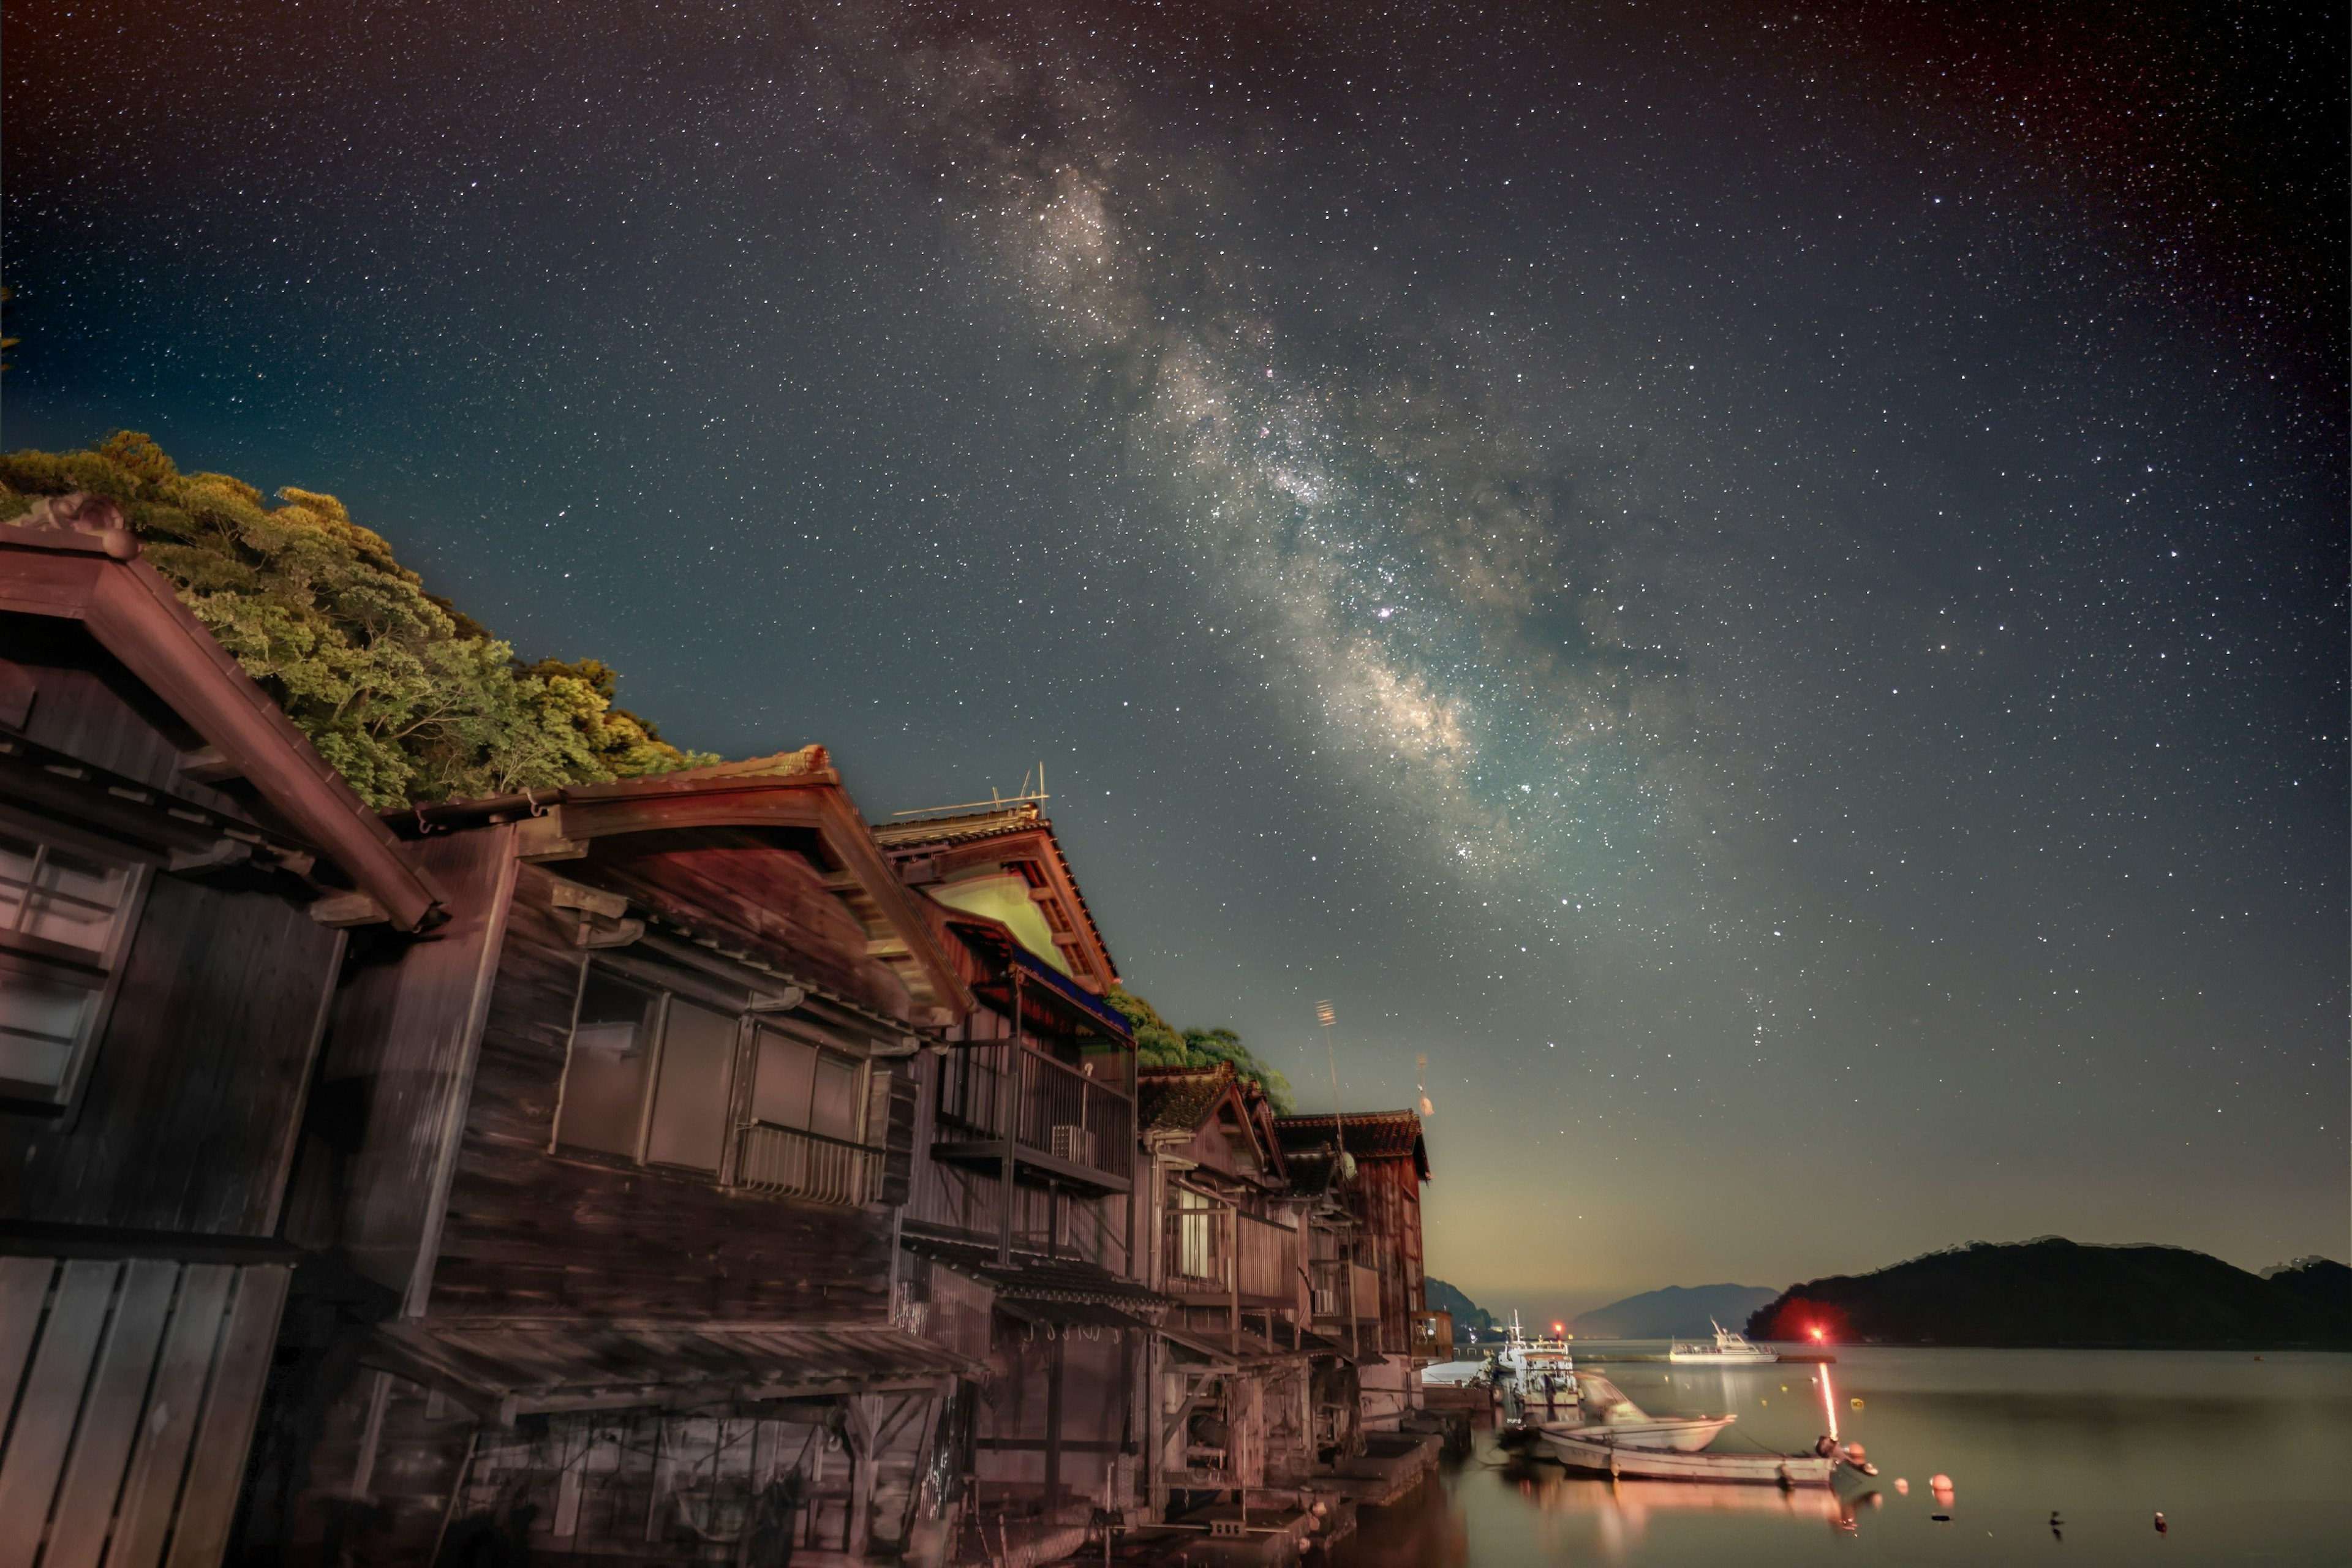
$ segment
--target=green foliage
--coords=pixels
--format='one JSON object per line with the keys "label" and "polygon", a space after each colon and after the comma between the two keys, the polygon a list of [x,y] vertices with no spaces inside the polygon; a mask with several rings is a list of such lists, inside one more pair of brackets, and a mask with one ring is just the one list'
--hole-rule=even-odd
{"label": "green foliage", "polygon": [[1286,1076],[1256,1058],[1230,1028],[1177,1030],[1166,1023],[1149,1002],[1121,988],[1114,988],[1106,999],[1128,1018],[1136,1037],[1139,1061],[1143,1066],[1197,1067],[1230,1062],[1237,1077],[1257,1083],[1278,1115],[1296,1112],[1295,1093]]}
{"label": "green foliage", "polygon": [[175,584],[183,599],[368,803],[379,808],[656,773],[717,761],[664,742],[651,724],[613,705],[617,679],[601,661],[518,663],[509,646],[423,588],[379,535],[354,522],[335,497],[288,488],[272,509],[257,488],[226,474],[184,474],[147,435],[124,430],[89,451],[0,455],[0,517],[20,515],[34,496],[88,489],[121,502],[150,563]]}
{"label": "green foliage", "polygon": [[1114,987],[1105,998],[1128,1019],[1137,1042],[1139,1061],[1142,1066],[1180,1067],[1192,1065],[1183,1036],[1168,1025],[1147,1001],[1121,988]]}

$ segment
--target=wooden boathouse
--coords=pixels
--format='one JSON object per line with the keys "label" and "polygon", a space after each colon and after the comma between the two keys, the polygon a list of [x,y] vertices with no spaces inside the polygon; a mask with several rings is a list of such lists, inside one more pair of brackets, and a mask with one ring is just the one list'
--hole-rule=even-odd
{"label": "wooden boathouse", "polygon": [[422,940],[388,934],[354,951],[334,1005],[285,1235],[323,1260],[321,1302],[281,1349],[283,1390],[272,1408],[282,1474],[257,1477],[257,1493],[280,1496],[280,1550],[299,1560],[410,1563],[497,1551],[619,1555],[634,1563],[700,1562],[722,1540],[764,1562],[791,1548],[895,1556],[910,1542],[929,1461],[971,1360],[918,1331],[895,1296],[897,1220],[912,1176],[915,1073],[926,1036],[974,1005],[970,986],[865,826],[822,747],[633,781],[432,806],[394,816],[407,852],[443,888],[451,919]]}

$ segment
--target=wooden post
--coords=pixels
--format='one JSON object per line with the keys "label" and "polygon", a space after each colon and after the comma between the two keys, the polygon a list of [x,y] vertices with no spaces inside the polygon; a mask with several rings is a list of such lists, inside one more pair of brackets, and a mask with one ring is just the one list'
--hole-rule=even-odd
{"label": "wooden post", "polygon": [[1011,1093],[1004,1113],[1001,1164],[999,1265],[1011,1265],[1015,1189],[1015,1146],[1027,1076],[1026,1053],[1023,1041],[1024,991],[1021,969],[1014,962],[1012,973],[1013,1015]]}
{"label": "wooden post", "polygon": [[1361,1352],[1360,1319],[1356,1288],[1357,1273],[1356,1254],[1358,1246],[1351,1241],[1345,1255],[1344,1266],[1347,1281],[1347,1290],[1351,1348],[1351,1355],[1360,1361]]}
{"label": "wooden post", "polygon": [[1240,1214],[1237,1205],[1229,1204],[1226,1210],[1228,1224],[1228,1250],[1226,1262],[1229,1277],[1229,1291],[1232,1313],[1232,1352],[1238,1358],[1241,1351],[1241,1310],[1239,1286],[1240,1258],[1239,1224]]}
{"label": "wooden post", "polygon": [[1066,1326],[1056,1331],[1048,1357],[1047,1380],[1047,1424],[1045,1440],[1045,1500],[1049,1510],[1059,1508],[1066,1334]]}

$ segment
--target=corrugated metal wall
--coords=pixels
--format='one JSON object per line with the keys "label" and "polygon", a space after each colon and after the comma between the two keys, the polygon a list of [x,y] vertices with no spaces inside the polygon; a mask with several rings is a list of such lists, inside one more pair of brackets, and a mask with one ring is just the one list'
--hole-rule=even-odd
{"label": "corrugated metal wall", "polygon": [[234,1520],[252,1432],[290,1276],[286,1265],[0,1256],[0,1568],[208,1568],[219,1561]]}

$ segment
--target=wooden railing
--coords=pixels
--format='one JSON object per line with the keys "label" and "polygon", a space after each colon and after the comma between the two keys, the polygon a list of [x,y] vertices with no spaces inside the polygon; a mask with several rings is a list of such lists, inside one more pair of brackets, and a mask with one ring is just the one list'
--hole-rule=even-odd
{"label": "wooden railing", "polygon": [[850,1206],[863,1206],[878,1194],[882,1152],[871,1147],[765,1123],[751,1123],[740,1128],[735,1183],[739,1187]]}
{"label": "wooden railing", "polygon": [[1214,1207],[1173,1209],[1164,1215],[1162,1273],[1168,1293],[1182,1297],[1227,1299],[1237,1290],[1242,1298],[1257,1303],[1297,1300],[1298,1232],[1222,1205]]}
{"label": "wooden railing", "polygon": [[1006,1041],[961,1047],[943,1058],[940,1116],[946,1136],[957,1131],[984,1141],[1013,1136],[1016,1142],[1060,1162],[1124,1180],[1131,1178],[1135,1136],[1132,1101],[1123,1092],[1035,1049]]}

